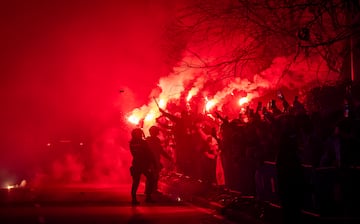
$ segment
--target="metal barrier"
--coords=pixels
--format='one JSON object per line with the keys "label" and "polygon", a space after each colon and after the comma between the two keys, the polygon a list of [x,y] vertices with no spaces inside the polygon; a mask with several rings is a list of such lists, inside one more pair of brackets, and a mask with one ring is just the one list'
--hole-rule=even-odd
{"label": "metal barrier", "polygon": [[[305,184],[304,207],[303,205],[304,211],[316,213],[322,216],[347,216],[360,217],[360,170],[358,167],[354,167],[345,169],[340,169],[333,167],[314,168],[309,165],[303,165],[305,178]],[[255,176],[256,186],[256,196],[258,200],[271,203],[275,205],[280,205],[280,203],[277,184],[275,163],[266,161],[256,172]]]}

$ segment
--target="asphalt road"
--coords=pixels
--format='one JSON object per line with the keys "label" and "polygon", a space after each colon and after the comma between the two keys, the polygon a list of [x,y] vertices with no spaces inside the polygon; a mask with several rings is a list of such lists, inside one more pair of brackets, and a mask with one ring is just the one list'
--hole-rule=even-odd
{"label": "asphalt road", "polygon": [[141,223],[200,224],[225,223],[232,223],[224,218],[218,215],[213,210],[199,207],[188,203],[182,202],[180,198],[168,196],[163,196],[159,195],[155,197],[156,203],[149,204],[144,202],[143,188],[139,189],[139,199],[141,204],[135,207],[130,204],[129,185],[105,186],[77,184],[79,185],[59,185],[50,187],[31,189],[27,188],[21,189],[2,189],[0,196],[0,224],[15,223],[57,223],[61,224],[80,223]]}

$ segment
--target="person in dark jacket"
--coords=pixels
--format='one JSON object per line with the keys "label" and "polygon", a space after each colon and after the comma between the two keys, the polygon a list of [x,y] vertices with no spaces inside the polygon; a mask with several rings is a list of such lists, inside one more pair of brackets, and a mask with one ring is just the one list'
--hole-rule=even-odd
{"label": "person in dark jacket", "polygon": [[154,192],[158,192],[158,183],[161,170],[164,167],[161,163],[161,156],[162,156],[172,162],[173,160],[171,156],[166,152],[165,151],[162,145],[161,141],[159,137],[160,129],[156,126],[151,126],[149,129],[150,136],[147,137],[146,140],[155,158],[156,166],[154,170],[153,176],[154,178]]}
{"label": "person in dark jacket", "polygon": [[133,158],[132,162],[132,166],[130,167],[130,171],[132,178],[132,186],[131,190],[132,204],[137,206],[140,202],[137,200],[136,195],[140,182],[140,178],[142,174],[146,177],[145,190],[146,198],[146,202],[153,202],[151,195],[153,191],[154,185],[154,180],[153,173],[156,167],[156,161],[150,148],[148,144],[144,138],[145,137],[143,132],[141,128],[137,128],[131,131],[131,135],[132,137],[130,141],[130,151]]}
{"label": "person in dark jacket", "polygon": [[169,113],[159,107],[159,110],[162,114],[164,116],[174,123],[172,131],[174,136],[175,144],[175,158],[177,171],[186,175],[193,175],[194,170],[193,165],[195,158],[194,158],[192,149],[193,147],[191,139],[192,139],[192,119],[187,110],[181,111],[181,116],[179,117]]}
{"label": "person in dark jacket", "polygon": [[280,201],[282,207],[283,217],[283,224],[293,224],[302,223],[301,218],[301,210],[303,206],[303,200],[305,181],[304,173],[298,154],[298,136],[295,117],[291,116],[286,116],[281,118],[279,142],[279,149],[276,163],[278,186]]}

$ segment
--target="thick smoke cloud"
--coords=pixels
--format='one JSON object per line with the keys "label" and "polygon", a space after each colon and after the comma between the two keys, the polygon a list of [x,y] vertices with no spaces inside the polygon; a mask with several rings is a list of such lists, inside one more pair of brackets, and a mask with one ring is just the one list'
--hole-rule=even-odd
{"label": "thick smoke cloud", "polygon": [[[280,17],[285,20],[279,23],[277,14],[274,17],[274,11],[249,1],[249,5],[232,0],[219,3],[218,1],[200,1],[192,2],[180,12],[179,19],[174,27],[168,29],[169,44],[174,51],[179,45],[183,51],[169,52],[178,62],[169,74],[160,78],[157,87],[155,87],[147,104],[140,106],[129,112],[128,119],[132,124],[145,126],[145,130],[156,122],[155,118],[160,114],[152,97],[157,98],[163,109],[172,109],[174,113],[184,109],[202,113],[218,110],[234,118],[247,106],[255,107],[259,101],[265,103],[278,98],[277,93],[279,91],[286,95],[286,99],[292,101],[296,95],[303,99],[307,90],[319,86],[333,84],[339,81],[343,59],[340,57],[330,62],[325,56],[326,49],[320,48],[311,49],[299,47],[299,38],[289,31],[284,33],[281,27],[286,25],[287,16],[292,15],[286,9],[277,11],[284,14]],[[339,53],[345,46],[345,42],[340,42],[330,48]],[[258,5],[260,10],[248,15],[247,7],[256,10]],[[264,22],[262,16],[271,18],[275,21]],[[305,22],[300,20],[294,24],[301,25]],[[175,104],[178,111],[174,110]],[[260,21],[256,20],[261,17]]]}
{"label": "thick smoke cloud", "polygon": [[[43,166],[50,149],[47,144],[55,145],[58,140],[84,141],[84,146],[98,153],[103,152],[101,162],[92,166],[114,166],[119,168],[121,161],[110,161],[111,155],[119,155],[126,149],[129,136],[122,115],[136,106],[144,103],[161,75],[167,74],[172,66],[163,62],[166,57],[166,49],[162,48],[163,30],[172,20],[177,7],[169,1],[139,1],[78,1],[4,1],[0,4],[1,28],[0,46],[1,50],[0,71],[1,110],[0,115],[1,124],[0,185],[5,181],[29,175],[35,169]],[[74,157],[68,156],[63,161],[51,165],[60,172],[64,163],[70,163],[69,167],[80,172],[83,168]],[[97,146],[87,146],[88,142]]]}

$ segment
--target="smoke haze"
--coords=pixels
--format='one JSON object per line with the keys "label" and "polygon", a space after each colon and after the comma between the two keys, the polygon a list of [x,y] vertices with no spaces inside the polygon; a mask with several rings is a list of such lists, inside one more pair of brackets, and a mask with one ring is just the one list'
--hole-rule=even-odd
{"label": "smoke haze", "polygon": [[[107,144],[112,144],[113,150],[125,149],[129,136],[122,117],[124,112],[144,103],[161,75],[167,74],[172,66],[164,63],[166,52],[161,46],[164,28],[171,22],[176,6],[168,1],[118,1],[38,1],[4,1],[0,2],[1,28],[0,46],[1,50],[0,70],[1,100],[1,130],[0,181],[21,178],[42,162],[49,148],[48,143],[54,144],[62,139],[69,139],[76,142],[84,141],[91,136],[95,136]],[[117,138],[113,134],[122,135],[122,145],[110,141]],[[73,158],[67,157],[66,161],[76,166]],[[112,154],[105,150],[105,154]]]}
{"label": "smoke haze", "polygon": [[[262,61],[251,62],[236,72],[202,68],[203,62],[221,63],[234,56],[228,53],[236,46],[242,49],[251,39],[241,29],[235,32],[231,39],[215,41],[222,32],[208,32],[208,27],[192,34],[174,26],[178,10],[186,1],[147,0],[123,1],[18,1],[0,2],[1,24],[2,34],[0,38],[1,57],[0,64],[1,107],[0,160],[0,184],[37,173],[37,180],[44,180],[43,168],[47,168],[50,173],[50,180],[66,180],[79,181],[81,176],[101,182],[127,180],[130,157],[128,149],[129,132],[141,119],[145,119],[146,130],[160,113],[152,97],[157,98],[161,107],[166,109],[166,103],[181,100],[198,107],[199,111],[215,108],[222,109],[228,96],[247,97],[246,102],[278,89],[298,90],[306,85],[310,86],[338,79],[338,73],[330,72],[320,55],[300,56],[294,62],[296,47],[280,51],[274,44],[273,52]],[[251,51],[255,56],[267,47],[262,46]],[[187,65],[196,65],[191,68]]]}

